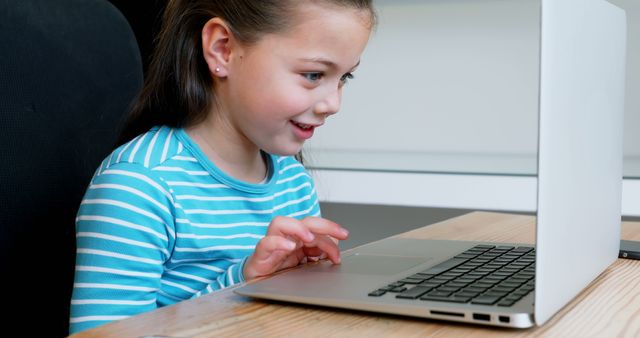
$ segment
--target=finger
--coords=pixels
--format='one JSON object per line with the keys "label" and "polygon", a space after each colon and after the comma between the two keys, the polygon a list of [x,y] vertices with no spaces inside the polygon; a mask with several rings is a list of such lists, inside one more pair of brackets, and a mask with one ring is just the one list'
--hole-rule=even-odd
{"label": "finger", "polygon": [[255,250],[254,255],[256,259],[260,260],[264,260],[268,259],[275,253],[280,252],[285,254],[288,254],[296,249],[297,244],[290,240],[280,236],[264,236],[258,243]]}
{"label": "finger", "polygon": [[320,248],[313,246],[315,247],[304,247],[303,250],[305,256],[314,257],[322,256],[323,252]]}
{"label": "finger", "polygon": [[[265,236],[257,245],[254,254],[257,260],[262,261],[262,264],[269,263],[272,267],[276,267],[275,271],[288,267],[296,266],[305,256],[303,249],[304,247],[302,243],[297,243],[280,236]],[[292,242],[295,246],[290,246]]]}
{"label": "finger", "polygon": [[334,264],[339,264],[341,261],[340,255],[340,251],[337,245],[330,237],[326,236],[317,236],[313,244],[319,249],[323,251]]}
{"label": "finger", "polygon": [[280,265],[277,270],[293,267],[298,265],[304,260],[305,256],[302,250],[296,250],[285,258]]}
{"label": "finger", "polygon": [[301,221],[303,225],[316,235],[327,235],[335,238],[340,240],[344,240],[348,238],[348,230],[342,227],[337,223],[323,218],[317,217],[306,217]]}
{"label": "finger", "polygon": [[280,236],[266,236],[259,241],[253,253],[246,262],[244,269],[245,278],[248,280],[261,276],[267,275],[279,270],[282,265],[295,249],[295,244]]}
{"label": "finger", "polygon": [[315,235],[300,221],[294,218],[278,216],[274,218],[271,222],[267,231],[267,235],[280,236],[284,237],[289,236],[299,239],[304,242],[310,242],[315,239]]}
{"label": "finger", "polygon": [[316,262],[320,260],[326,259],[327,257],[326,253],[322,253],[322,254],[318,256],[314,256],[306,257],[309,261]]}

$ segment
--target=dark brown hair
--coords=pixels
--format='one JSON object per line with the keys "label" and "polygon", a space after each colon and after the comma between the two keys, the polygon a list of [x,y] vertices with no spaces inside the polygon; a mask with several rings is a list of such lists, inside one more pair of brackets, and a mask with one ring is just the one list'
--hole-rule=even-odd
{"label": "dark brown hair", "polygon": [[256,42],[265,34],[282,32],[293,25],[296,7],[304,2],[319,1],[346,7],[368,10],[371,15],[371,27],[375,25],[376,17],[371,0],[170,0],[163,15],[161,28],[143,87],[135,101],[122,129],[116,146],[123,144],[156,125],[167,125],[173,127],[183,127],[202,121],[215,101],[212,79],[203,55],[201,37],[201,31],[207,21],[214,17],[220,17],[226,22],[237,40],[248,45]]}

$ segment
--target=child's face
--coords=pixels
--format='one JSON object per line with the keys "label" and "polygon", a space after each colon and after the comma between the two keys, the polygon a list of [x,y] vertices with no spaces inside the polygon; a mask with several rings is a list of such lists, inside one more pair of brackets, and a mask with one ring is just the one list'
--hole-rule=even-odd
{"label": "child's face", "polygon": [[230,64],[225,108],[230,112],[229,117],[236,129],[259,148],[268,152],[281,155],[293,155],[300,151],[304,142],[313,135],[314,129],[322,125],[327,117],[337,112],[340,107],[344,81],[359,63],[360,57],[368,41],[370,33],[369,13],[352,9],[316,5],[312,5],[302,11],[295,26],[287,33],[266,35],[256,44],[235,55]]}

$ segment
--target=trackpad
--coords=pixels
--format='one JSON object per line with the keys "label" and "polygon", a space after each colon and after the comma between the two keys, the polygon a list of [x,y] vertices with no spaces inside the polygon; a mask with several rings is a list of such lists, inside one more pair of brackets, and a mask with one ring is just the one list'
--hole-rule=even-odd
{"label": "trackpad", "polygon": [[343,257],[341,264],[337,265],[330,264],[310,270],[316,272],[333,272],[358,274],[379,275],[394,275],[431,260],[429,257],[417,257],[395,256],[381,255],[359,254]]}

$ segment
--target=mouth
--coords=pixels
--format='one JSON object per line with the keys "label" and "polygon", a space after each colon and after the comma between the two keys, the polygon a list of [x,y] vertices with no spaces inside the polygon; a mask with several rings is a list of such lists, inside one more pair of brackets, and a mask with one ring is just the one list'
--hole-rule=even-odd
{"label": "mouth", "polygon": [[296,126],[301,129],[304,130],[312,130],[316,127],[313,125],[305,124],[297,122],[292,120],[291,122]]}
{"label": "mouth", "polygon": [[312,137],[314,133],[314,129],[320,125],[316,125],[301,123],[296,121],[290,120],[291,123],[294,127],[294,133],[297,137],[297,138],[302,140],[306,140]]}

